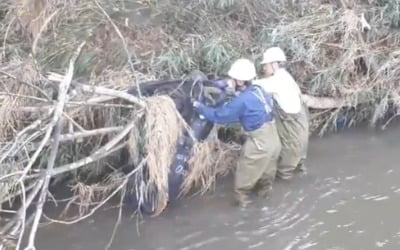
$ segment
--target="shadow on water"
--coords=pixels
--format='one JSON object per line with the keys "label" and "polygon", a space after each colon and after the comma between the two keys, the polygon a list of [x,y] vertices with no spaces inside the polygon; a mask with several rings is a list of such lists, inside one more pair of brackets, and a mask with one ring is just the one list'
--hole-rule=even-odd
{"label": "shadow on water", "polygon": [[[398,151],[400,134],[397,126],[381,133],[364,128],[347,130],[340,134],[330,135],[323,138],[313,138],[310,143],[307,173],[298,175],[289,182],[277,181],[269,200],[257,200],[252,207],[242,210],[232,206],[231,177],[220,180],[215,192],[202,197],[188,198],[171,207],[158,218],[146,218],[138,225],[136,219],[132,219],[128,213],[124,213],[121,224],[110,249],[117,250],[180,250],[203,249],[213,250],[226,249],[268,249],[272,250],[309,249],[400,249],[400,225],[397,220],[400,209],[400,171],[398,167],[400,156]],[[109,208],[98,212],[89,219],[77,224],[68,226],[53,224],[43,228],[39,232],[38,249],[83,250],[104,249],[110,239],[118,213],[118,208]]]}

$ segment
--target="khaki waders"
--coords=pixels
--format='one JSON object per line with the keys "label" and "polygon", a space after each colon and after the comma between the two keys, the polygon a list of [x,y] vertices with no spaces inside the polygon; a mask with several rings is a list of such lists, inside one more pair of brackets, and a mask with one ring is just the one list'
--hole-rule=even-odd
{"label": "khaki waders", "polygon": [[254,131],[247,133],[247,137],[242,150],[238,166],[236,170],[234,187],[235,191],[236,199],[240,204],[244,206],[250,203],[249,194],[253,190],[258,192],[259,195],[266,196],[271,188],[272,182],[274,181],[277,169],[277,163],[281,146],[275,122],[264,124],[262,127]]}
{"label": "khaki waders", "polygon": [[301,118],[301,122],[305,128],[305,132],[304,132],[302,141],[303,141],[302,153],[302,157],[299,164],[300,165],[299,168],[305,168],[305,162],[307,158],[308,149],[309,137],[309,128],[310,116],[309,112],[308,107],[305,103],[302,103]]}
{"label": "khaki waders", "polygon": [[277,127],[278,132],[282,145],[282,149],[279,157],[277,175],[282,179],[288,179],[292,178],[296,169],[304,170],[304,165],[307,155],[309,135],[309,124],[308,107],[304,104],[302,104],[301,112],[297,114],[288,114],[281,110],[278,104],[275,104],[275,108]]}

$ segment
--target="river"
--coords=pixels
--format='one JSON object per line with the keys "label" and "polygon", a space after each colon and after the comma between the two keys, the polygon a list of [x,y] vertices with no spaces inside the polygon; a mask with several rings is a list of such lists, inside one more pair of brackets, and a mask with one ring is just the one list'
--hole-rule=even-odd
{"label": "river", "polygon": [[[398,217],[400,209],[400,170],[398,165],[400,158],[400,131],[397,127],[381,132],[375,132],[368,129],[352,129],[339,134],[330,135],[323,138],[312,138],[309,149],[308,170],[306,174],[299,174],[291,181],[276,181],[271,196],[266,200],[258,199],[255,204],[246,209],[240,209],[232,206],[232,178],[228,177],[219,182],[215,192],[199,197],[187,198],[164,212],[159,218],[144,218],[139,224],[136,218],[131,218],[128,212],[123,213],[122,222],[109,249],[116,250],[185,250],[199,249],[216,250],[228,249],[232,250],[253,249],[284,250],[310,249],[325,250],[400,249],[400,225]],[[93,250],[104,249],[111,237],[118,213],[118,208],[108,208],[100,211],[85,221],[72,225],[53,224],[39,230],[37,245],[39,250]]]}

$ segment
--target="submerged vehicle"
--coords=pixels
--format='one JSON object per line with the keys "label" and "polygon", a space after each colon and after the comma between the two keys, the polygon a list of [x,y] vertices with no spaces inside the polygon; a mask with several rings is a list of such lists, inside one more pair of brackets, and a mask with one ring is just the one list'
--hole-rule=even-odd
{"label": "submerged vehicle", "polygon": [[[193,106],[193,101],[199,101],[209,106],[214,106],[222,104],[226,99],[226,95],[224,91],[211,100],[204,95],[204,87],[209,86],[215,86],[216,80],[209,80],[205,75],[198,75],[192,79],[182,80],[160,81],[149,82],[140,86],[144,96],[150,96],[164,94],[169,95],[174,101],[177,109],[190,127],[191,131],[191,135],[186,131],[179,140],[176,146],[176,154],[172,164],[171,163],[168,179],[168,202],[175,202],[179,197],[181,186],[188,171],[188,162],[192,155],[192,151],[195,141],[202,141],[206,139],[213,128],[214,124],[206,120],[197,113]],[[151,214],[155,212],[155,201],[156,193],[152,193],[147,199],[140,202],[140,205],[135,195],[128,195],[127,199],[129,204],[136,209],[139,209],[142,213]],[[135,95],[136,91],[134,87],[127,92]]]}

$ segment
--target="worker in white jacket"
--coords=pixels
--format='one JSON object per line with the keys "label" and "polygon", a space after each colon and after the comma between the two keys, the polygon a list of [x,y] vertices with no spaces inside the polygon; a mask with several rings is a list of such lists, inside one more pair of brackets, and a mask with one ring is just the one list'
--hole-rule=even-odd
{"label": "worker in white jacket", "polygon": [[264,74],[265,78],[254,81],[254,85],[261,85],[266,92],[272,93],[275,104],[276,119],[278,131],[282,146],[278,165],[277,176],[283,179],[288,179],[292,178],[296,170],[305,170],[304,163],[306,159],[309,135],[309,126],[308,109],[301,99],[301,90],[291,75],[283,66],[286,61],[286,57],[283,51],[278,47],[273,47],[266,50],[263,56],[263,60],[261,64],[263,64]]}

